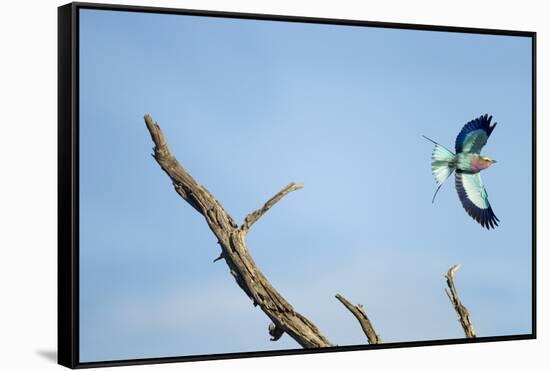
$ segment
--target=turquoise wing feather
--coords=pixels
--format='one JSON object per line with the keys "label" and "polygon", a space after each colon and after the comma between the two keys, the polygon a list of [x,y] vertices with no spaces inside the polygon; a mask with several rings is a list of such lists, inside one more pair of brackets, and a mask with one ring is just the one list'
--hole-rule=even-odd
{"label": "turquoise wing feather", "polygon": [[488,139],[495,127],[497,123],[491,124],[492,117],[485,114],[467,123],[462,129],[456,138],[455,147],[456,153],[472,153],[479,154],[487,142]]}
{"label": "turquoise wing feather", "polygon": [[475,220],[484,227],[488,229],[495,228],[498,224],[499,220],[494,213],[488,199],[488,196],[483,183],[480,173],[470,174],[457,171],[455,177],[455,184],[459,198],[466,212]]}

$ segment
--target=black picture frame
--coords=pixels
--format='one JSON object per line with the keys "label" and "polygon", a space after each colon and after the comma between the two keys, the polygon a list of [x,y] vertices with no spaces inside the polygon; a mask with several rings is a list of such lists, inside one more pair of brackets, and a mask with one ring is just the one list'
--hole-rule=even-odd
{"label": "black picture frame", "polygon": [[[532,339],[536,337],[536,190],[536,32],[411,24],[308,17],[211,11],[87,3],[77,2],[58,7],[58,363],[69,368],[82,368],[225,359],[234,358],[257,357],[357,350],[378,349],[502,341]],[[514,36],[529,37],[532,42],[532,218],[532,328],[531,334],[519,335],[480,337],[473,339],[448,339],[381,344],[331,347],[327,348],[266,351],[140,359],[126,359],[96,362],[80,362],[79,357],[79,173],[79,9],[92,9],[116,11],[200,16],[339,25],[347,25],[399,29]]]}

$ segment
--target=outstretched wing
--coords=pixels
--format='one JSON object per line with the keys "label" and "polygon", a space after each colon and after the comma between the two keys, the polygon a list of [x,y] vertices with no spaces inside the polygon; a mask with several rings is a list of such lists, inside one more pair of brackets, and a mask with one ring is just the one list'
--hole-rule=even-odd
{"label": "outstretched wing", "polygon": [[499,220],[494,213],[489,202],[486,190],[485,190],[480,173],[470,174],[457,171],[455,177],[455,183],[459,198],[466,212],[475,220],[484,227],[488,229],[495,228],[498,224]]}
{"label": "outstretched wing", "polygon": [[462,129],[456,138],[455,147],[456,153],[464,152],[465,153],[474,153],[479,154],[484,145],[486,144],[488,139],[495,127],[497,123],[491,124],[492,117],[485,114],[467,123]]}

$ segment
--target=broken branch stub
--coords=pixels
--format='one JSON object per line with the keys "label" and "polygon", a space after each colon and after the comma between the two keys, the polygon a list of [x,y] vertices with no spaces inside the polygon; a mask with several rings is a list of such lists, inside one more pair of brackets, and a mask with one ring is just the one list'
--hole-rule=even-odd
{"label": "broken branch stub", "polygon": [[475,338],[476,336],[470,317],[470,315],[466,307],[462,303],[459,298],[457,291],[454,284],[454,275],[460,268],[460,264],[456,264],[451,267],[448,271],[446,275],[446,280],[449,290],[445,289],[445,291],[457,315],[466,337],[471,338]]}
{"label": "broken branch stub", "polygon": [[337,294],[335,297],[353,314],[360,324],[364,332],[367,337],[369,344],[378,344],[382,343],[381,337],[377,334],[362,305],[354,305],[341,295]]}

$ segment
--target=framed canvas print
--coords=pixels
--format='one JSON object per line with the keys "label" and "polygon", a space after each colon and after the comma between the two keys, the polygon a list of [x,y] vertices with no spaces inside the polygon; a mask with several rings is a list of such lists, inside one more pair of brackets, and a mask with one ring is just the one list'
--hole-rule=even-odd
{"label": "framed canvas print", "polygon": [[59,363],[71,368],[418,346],[536,338],[535,274],[536,221],[535,156],[535,32],[485,29],[80,3],[59,7],[59,316],[58,321]]}

